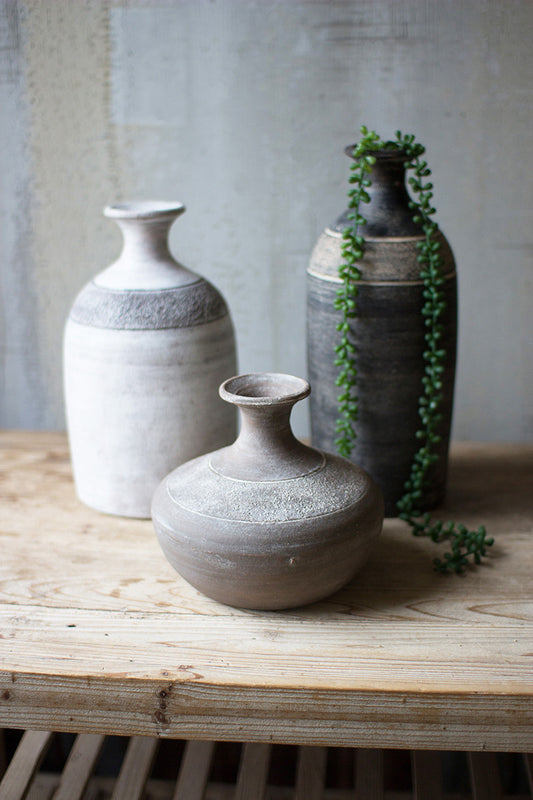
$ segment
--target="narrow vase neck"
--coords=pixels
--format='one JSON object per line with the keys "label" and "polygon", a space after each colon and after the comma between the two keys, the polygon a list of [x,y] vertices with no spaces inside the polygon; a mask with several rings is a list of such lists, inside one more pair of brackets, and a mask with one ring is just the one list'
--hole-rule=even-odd
{"label": "narrow vase neck", "polygon": [[170,229],[177,217],[184,212],[185,207],[181,204],[133,203],[107,207],[104,213],[118,224],[123,234],[123,246],[120,256],[114,263],[95,278],[97,284],[111,289],[142,290],[152,290],[173,288],[193,282],[199,278],[175,260],[170,251],[168,241]]}
{"label": "narrow vase neck", "polygon": [[[366,189],[370,197],[370,203],[361,203],[359,211],[366,220],[366,224],[359,227],[362,235],[370,237],[404,237],[419,236],[423,233],[420,224],[412,222],[414,213],[409,207],[410,197],[406,187],[406,172],[405,163],[407,156],[403,151],[382,150],[374,153],[376,160],[368,177],[372,184]],[[347,211],[337,221],[334,226],[336,230],[343,230],[351,224]],[[346,148],[346,154],[352,156],[353,146]]]}
{"label": "narrow vase neck", "polygon": [[168,239],[170,229],[175,219],[116,219],[123,235],[123,248],[119,260],[124,266],[130,267],[147,261],[166,262],[173,261],[169,248]]}
{"label": "narrow vase neck", "polygon": [[274,457],[288,457],[298,446],[298,441],[294,435],[290,423],[290,417],[293,403],[255,407],[239,406],[241,425],[239,435],[233,446],[237,454],[248,459],[270,459]]}
{"label": "narrow vase neck", "polygon": [[389,156],[376,153],[376,161],[369,176],[371,183],[367,190],[371,199],[369,205],[392,209],[396,207],[408,208],[409,198],[405,183],[406,179],[406,172],[404,164],[406,155]]}
{"label": "narrow vase neck", "polygon": [[301,476],[319,468],[324,463],[322,454],[302,444],[293,434],[290,423],[290,416],[293,405],[309,393],[308,383],[292,376],[265,373],[255,375],[239,376],[224,383],[220,391],[222,398],[239,408],[241,416],[241,430],[234,444],[214,454],[211,462],[214,469],[227,477],[244,480],[258,481],[285,480]]}

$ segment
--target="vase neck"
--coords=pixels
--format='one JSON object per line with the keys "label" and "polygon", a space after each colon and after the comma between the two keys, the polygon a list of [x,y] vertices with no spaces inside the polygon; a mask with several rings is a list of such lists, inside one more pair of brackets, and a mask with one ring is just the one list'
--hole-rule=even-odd
{"label": "vase neck", "polygon": [[322,454],[302,444],[293,434],[290,423],[290,414],[294,404],[308,395],[310,390],[307,381],[291,376],[267,373],[238,376],[227,381],[219,388],[222,398],[238,407],[241,415],[241,427],[239,435],[234,444],[214,454],[211,460],[212,467],[226,477],[255,481],[286,480],[304,475],[321,467],[323,463]]}
{"label": "vase neck", "polygon": [[131,266],[139,262],[153,261],[160,262],[173,261],[169,248],[168,240],[169,232],[174,220],[164,219],[117,219],[116,221],[123,235],[123,247],[119,260]]}
{"label": "vase neck", "polygon": [[[368,177],[372,184],[366,189],[370,197],[370,203],[361,203],[360,212],[367,221],[365,225],[360,226],[361,235],[371,237],[395,237],[418,236],[423,233],[419,223],[414,223],[412,218],[414,213],[409,207],[410,197],[406,187],[406,154],[402,151],[381,150],[374,153],[376,160]],[[352,223],[346,211],[337,221],[334,227],[338,230],[343,230]],[[352,157],[353,145],[344,151]]]}
{"label": "vase neck", "polygon": [[123,247],[119,259],[95,278],[95,283],[106,288],[125,290],[152,290],[172,288],[188,284],[198,279],[196,275],[177,262],[170,253],[168,241],[170,229],[177,217],[185,211],[185,207],[178,203],[145,202],[121,204],[107,207],[103,213],[117,222],[123,234]]}

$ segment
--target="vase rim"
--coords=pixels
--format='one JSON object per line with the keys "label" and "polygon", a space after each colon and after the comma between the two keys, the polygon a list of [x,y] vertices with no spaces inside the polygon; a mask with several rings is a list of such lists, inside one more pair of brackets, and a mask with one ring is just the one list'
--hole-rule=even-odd
{"label": "vase rim", "polygon": [[145,219],[168,218],[175,218],[186,210],[185,205],[178,201],[141,200],[139,201],[127,201],[109,205],[104,208],[104,216],[116,219]]}
{"label": "vase rim", "polygon": [[[372,155],[382,160],[388,160],[393,161],[398,160],[405,161],[407,158],[407,154],[404,149],[388,148],[385,147],[368,150],[367,155]],[[357,143],[345,146],[344,151],[349,157],[353,157],[353,151],[356,146],[357,148]]]}
{"label": "vase rim", "polygon": [[271,406],[283,404],[293,404],[308,396],[311,390],[308,381],[298,377],[282,373],[270,373],[265,372],[238,375],[228,379],[222,383],[219,389],[219,394],[225,401],[241,406]]}

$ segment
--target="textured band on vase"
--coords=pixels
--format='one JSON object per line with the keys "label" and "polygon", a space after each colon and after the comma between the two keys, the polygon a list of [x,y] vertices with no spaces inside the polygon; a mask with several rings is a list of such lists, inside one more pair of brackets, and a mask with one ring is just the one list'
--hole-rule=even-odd
{"label": "textured band on vase", "polygon": [[124,291],[107,289],[90,282],[77,298],[70,313],[70,319],[78,324],[117,330],[153,330],[192,327],[210,322],[229,314],[226,304],[220,293],[207,281],[201,279],[190,284],[176,288],[151,291],[132,290]]}

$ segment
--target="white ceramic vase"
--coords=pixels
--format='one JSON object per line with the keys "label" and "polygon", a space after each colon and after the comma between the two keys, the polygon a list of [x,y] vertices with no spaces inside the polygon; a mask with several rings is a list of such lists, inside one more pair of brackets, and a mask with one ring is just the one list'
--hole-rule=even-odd
{"label": "white ceramic vase", "polygon": [[116,515],[149,518],[151,499],[156,486],[168,472],[187,460],[233,441],[236,430],[236,412],[219,398],[218,387],[222,380],[236,373],[236,352],[233,326],[225,301],[215,287],[174,260],[168,248],[168,235],[171,224],[185,209],[181,203],[145,202],[109,206],[103,212],[118,223],[124,235],[124,248],[118,260],[88,283],[76,298],[67,321],[64,336],[64,383],[67,423],[75,483],[79,498],[92,508]]}

